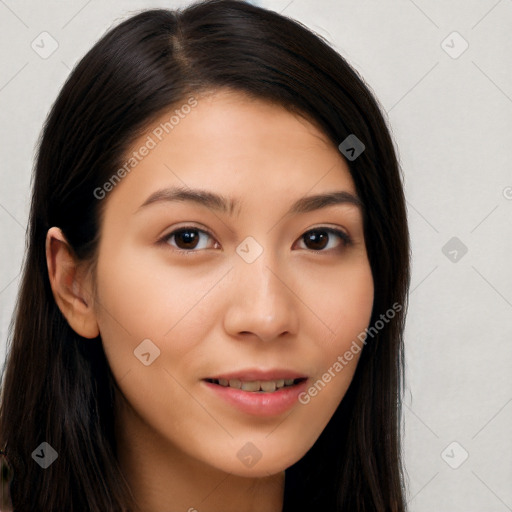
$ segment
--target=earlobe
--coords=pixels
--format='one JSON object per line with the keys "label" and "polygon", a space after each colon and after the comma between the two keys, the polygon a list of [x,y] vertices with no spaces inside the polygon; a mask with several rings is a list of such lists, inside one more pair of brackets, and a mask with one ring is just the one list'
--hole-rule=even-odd
{"label": "earlobe", "polygon": [[94,302],[91,295],[86,291],[91,289],[89,279],[80,272],[80,268],[72,249],[63,234],[60,228],[52,227],[48,231],[46,239],[46,257],[49,280],[56,303],[72,329],[80,335],[86,338],[96,338],[99,334],[99,330],[94,309]]}

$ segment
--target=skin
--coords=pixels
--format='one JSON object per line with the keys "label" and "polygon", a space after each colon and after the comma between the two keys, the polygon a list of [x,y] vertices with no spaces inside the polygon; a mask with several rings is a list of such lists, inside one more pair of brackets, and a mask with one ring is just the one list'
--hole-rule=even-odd
{"label": "skin", "polygon": [[[244,368],[287,368],[308,376],[310,384],[316,382],[369,324],[374,290],[364,239],[362,210],[353,204],[336,204],[305,213],[285,215],[292,203],[305,196],[336,191],[357,194],[347,166],[337,149],[316,126],[278,106],[225,90],[198,97],[198,105],[103,199],[105,207],[95,272],[87,272],[87,265],[75,261],[59,228],[50,228],[47,239],[48,268],[55,299],[74,331],[90,339],[99,334],[119,389],[117,428],[120,461],[143,512],[181,511],[218,512],[278,512],[283,506],[284,470],[299,460],[316,441],[345,394],[354,373],[359,353],[306,405],[297,402],[291,410],[277,416],[261,417],[241,412],[213,394],[201,379]],[[152,192],[174,185],[204,189],[240,200],[232,215],[191,202],[158,201],[140,208]],[[187,245],[171,232],[187,226],[209,230],[213,236],[203,233],[193,255],[176,252]],[[304,234],[313,228],[338,228],[352,237],[350,246],[333,233],[319,250]],[[235,250],[248,235],[254,238],[264,251],[254,262],[248,264]],[[151,339],[161,354],[147,367],[133,353],[143,339]],[[242,464],[236,453],[250,440],[263,455],[252,468]],[[153,128],[171,116],[166,111],[130,149],[129,155],[144,143]]]}

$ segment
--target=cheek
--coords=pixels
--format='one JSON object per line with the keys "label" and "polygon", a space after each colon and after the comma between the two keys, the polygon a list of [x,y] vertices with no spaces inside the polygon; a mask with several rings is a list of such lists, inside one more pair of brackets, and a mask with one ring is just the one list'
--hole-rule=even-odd
{"label": "cheek", "polygon": [[343,267],[324,278],[323,286],[317,288],[319,292],[314,295],[315,310],[324,322],[328,336],[329,341],[325,342],[323,349],[332,356],[335,351],[344,351],[353,339],[357,339],[358,334],[367,327],[371,317],[374,295],[374,289],[372,273],[368,262],[363,259],[359,264]]}
{"label": "cheek", "polygon": [[104,251],[104,258],[99,257],[97,270],[98,322],[104,350],[113,374],[123,390],[134,404],[141,400],[141,410],[148,406],[148,392],[152,402],[150,409],[164,411],[168,407],[169,395],[181,397],[182,389],[170,375],[179,375],[179,381],[188,384],[195,378],[197,361],[206,358],[204,342],[218,320],[220,300],[215,291],[215,286],[225,273],[225,269],[219,268],[202,273],[179,266],[173,266],[142,252],[138,252],[133,247],[127,252]]}
{"label": "cheek", "polygon": [[196,315],[195,310],[209,289],[214,285],[221,273],[217,271],[202,275],[179,266],[166,265],[160,260],[149,257],[144,251],[138,252],[131,247],[130,251],[121,252],[112,257],[108,257],[108,250],[103,258],[99,257],[97,274],[98,284],[98,315],[102,336],[105,340],[114,342],[122,337],[122,343],[126,345],[126,334],[135,342],[139,342],[146,338],[160,340],[170,338],[189,314]]}
{"label": "cheek", "polygon": [[373,305],[374,291],[372,272],[368,262],[344,269],[332,276],[324,288],[325,292],[317,295],[316,310],[323,313],[326,326],[327,337],[311,337],[315,342],[314,351],[318,358],[317,369],[309,387],[299,401],[305,406],[315,410],[322,424],[326,424],[344,396],[351,382],[364,345],[362,335],[370,322]]}

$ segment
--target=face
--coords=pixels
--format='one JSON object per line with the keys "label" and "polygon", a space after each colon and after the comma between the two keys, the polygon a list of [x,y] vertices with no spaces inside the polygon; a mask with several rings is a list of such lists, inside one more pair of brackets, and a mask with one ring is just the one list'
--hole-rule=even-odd
{"label": "face", "polygon": [[[121,404],[118,421],[121,429],[150,440],[161,455],[188,457],[217,469],[241,476],[264,476],[284,470],[302,457],[318,438],[348,389],[360,354],[339,361],[370,321],[373,299],[373,281],[365,247],[362,212],[349,171],[336,147],[313,125],[282,108],[232,92],[219,92],[198,98],[195,107],[180,109],[179,121],[163,130],[174,111],[164,113],[130,149],[127,159],[137,151],[136,163],[105,197],[95,281],[96,290],[95,313],[106,355],[119,388]],[[327,193],[331,199],[310,199]]]}

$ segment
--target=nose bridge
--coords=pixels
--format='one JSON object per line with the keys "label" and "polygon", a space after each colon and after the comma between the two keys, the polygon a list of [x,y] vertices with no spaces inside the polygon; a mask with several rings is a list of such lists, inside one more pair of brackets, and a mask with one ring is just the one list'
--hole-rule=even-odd
{"label": "nose bridge", "polygon": [[299,325],[294,296],[286,284],[287,278],[278,260],[270,250],[264,250],[253,262],[249,263],[242,257],[236,259],[232,278],[234,282],[230,303],[225,319],[225,328],[233,335],[251,333],[264,340],[271,340],[278,337],[283,333],[294,333]]}

